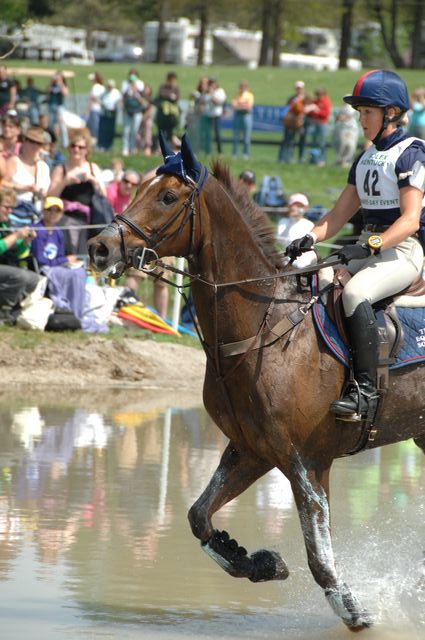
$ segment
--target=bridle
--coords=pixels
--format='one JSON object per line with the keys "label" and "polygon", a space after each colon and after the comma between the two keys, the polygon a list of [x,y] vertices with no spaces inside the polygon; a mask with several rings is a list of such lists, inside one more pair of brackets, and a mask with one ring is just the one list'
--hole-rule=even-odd
{"label": "bridle", "polygon": [[[201,236],[202,226],[200,199],[200,193],[207,169],[203,165],[197,183],[187,177],[187,181],[191,186],[191,192],[173,216],[151,234],[149,235],[138,225],[125,214],[118,214],[110,224],[117,228],[120,235],[121,245],[121,250],[126,266],[130,264],[137,269],[145,271],[152,271],[156,267],[148,268],[147,263],[160,259],[156,250],[165,242],[181,234],[188,222],[190,224],[189,245],[187,255],[188,260],[193,254],[195,243],[196,221],[197,214],[199,219],[199,237]],[[120,221],[128,227],[140,238],[146,243],[145,247],[132,249],[128,249],[125,242],[123,229]],[[165,233],[181,218],[180,223],[170,234]],[[196,198],[199,202],[196,208]]]}

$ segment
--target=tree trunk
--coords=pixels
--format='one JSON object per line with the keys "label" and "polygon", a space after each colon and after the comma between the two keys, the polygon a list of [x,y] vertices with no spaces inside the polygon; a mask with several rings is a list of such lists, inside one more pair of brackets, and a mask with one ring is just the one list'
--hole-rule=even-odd
{"label": "tree trunk", "polygon": [[204,64],[205,50],[205,43],[206,35],[208,24],[208,7],[207,3],[203,3],[200,8],[200,24],[199,41],[199,45],[197,59],[197,66],[201,66]]}
{"label": "tree trunk", "polygon": [[272,66],[276,67],[280,66],[280,58],[282,35],[283,18],[284,4],[284,0],[275,0],[274,13],[273,37],[272,50],[272,60],[271,62]]}
{"label": "tree trunk", "polygon": [[343,11],[341,25],[340,52],[339,50],[339,68],[347,68],[349,48],[351,44],[352,22],[354,4],[355,0],[343,0]]}
{"label": "tree trunk", "polygon": [[269,62],[270,39],[270,35],[271,13],[272,6],[271,0],[263,0],[262,5],[262,38],[258,66],[267,66]]}
{"label": "tree trunk", "polygon": [[380,24],[384,45],[393,63],[396,68],[403,68],[405,65],[401,56],[398,51],[396,40],[397,5],[397,0],[392,0],[391,15],[390,36],[388,33],[383,15],[381,0],[375,0],[374,2],[373,9]]}
{"label": "tree trunk", "polygon": [[422,24],[424,17],[424,7],[423,0],[415,0],[413,15],[413,23],[411,40],[412,42],[412,49],[410,65],[412,69],[420,69],[422,66]]}
{"label": "tree trunk", "polygon": [[165,49],[167,40],[167,36],[165,24],[166,20],[167,12],[167,0],[158,0],[158,22],[157,45],[157,50],[156,63],[165,63]]}

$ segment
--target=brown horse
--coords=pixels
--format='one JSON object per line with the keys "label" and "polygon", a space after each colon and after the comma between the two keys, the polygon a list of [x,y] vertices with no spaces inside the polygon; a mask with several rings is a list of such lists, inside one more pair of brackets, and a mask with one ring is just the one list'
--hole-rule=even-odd
{"label": "brown horse", "polygon": [[[276,277],[281,265],[275,251],[274,232],[264,214],[232,180],[226,167],[216,161],[202,188],[205,173],[184,138],[181,152],[174,157],[171,150],[163,149],[166,162],[160,175],[143,184],[125,213],[89,242],[92,267],[118,278],[133,261],[137,262],[144,246],[154,250],[159,256],[178,255],[187,257],[192,281],[193,298],[207,356],[204,396],[205,408],[230,441],[208,486],[189,511],[191,528],[206,552],[231,575],[257,581],[285,579],[289,573],[279,553],[262,550],[250,555],[224,532],[214,530],[212,515],[271,469],[277,467],[290,481],[299,514],[310,568],[333,610],[351,630],[358,630],[371,625],[372,619],[337,573],[331,541],[329,505],[329,474],[333,460],[355,450],[360,436],[360,426],[356,423],[339,423],[329,412],[330,402],[339,396],[345,377],[344,367],[322,346],[306,304],[311,295],[299,293],[294,275]],[[424,410],[425,386],[422,367],[417,365],[390,373],[391,396],[386,401],[375,440],[367,445],[375,447],[414,437],[417,444],[425,451],[425,429]],[[172,167],[167,171],[170,158],[183,168],[181,174]],[[286,331],[276,331],[283,323]]]}

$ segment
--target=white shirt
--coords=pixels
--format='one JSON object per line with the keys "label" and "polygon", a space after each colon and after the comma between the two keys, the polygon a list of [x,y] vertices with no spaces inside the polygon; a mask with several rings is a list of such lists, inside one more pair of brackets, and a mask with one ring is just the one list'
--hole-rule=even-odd
{"label": "white shirt", "polygon": [[[314,227],[314,223],[306,218],[297,219],[290,217],[285,217],[280,220],[278,224],[278,239],[285,249],[293,240],[303,237],[305,235]],[[300,268],[316,263],[317,259],[314,251],[309,251],[304,253],[293,262],[293,266]]]}
{"label": "white shirt", "polygon": [[94,100],[90,100],[90,111],[100,112],[101,110],[100,99],[105,91],[105,87],[99,83],[95,83],[92,87],[89,93],[89,97]]}
{"label": "white shirt", "polygon": [[218,117],[222,116],[223,112],[223,107],[226,100],[226,95],[225,90],[219,87],[213,91],[211,95],[211,100],[209,104],[208,113],[211,117]]}

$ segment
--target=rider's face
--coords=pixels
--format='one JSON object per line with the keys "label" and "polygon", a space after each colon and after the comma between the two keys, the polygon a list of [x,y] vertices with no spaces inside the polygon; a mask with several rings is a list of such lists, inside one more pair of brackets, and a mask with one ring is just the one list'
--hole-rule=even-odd
{"label": "rider's face", "polygon": [[[358,106],[358,110],[360,114],[359,120],[365,136],[368,140],[373,140],[378,133],[383,123],[384,113],[384,109],[379,107],[365,106]],[[380,136],[385,137],[391,134],[395,125],[389,124]],[[392,107],[388,107],[387,114],[390,119],[395,115],[395,109]]]}

